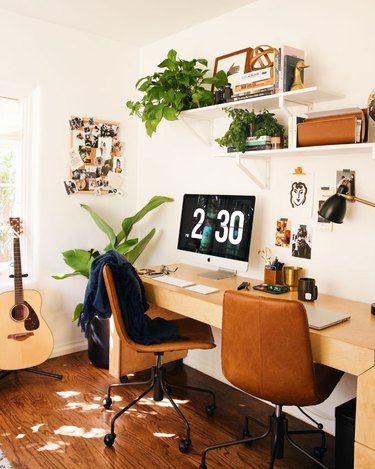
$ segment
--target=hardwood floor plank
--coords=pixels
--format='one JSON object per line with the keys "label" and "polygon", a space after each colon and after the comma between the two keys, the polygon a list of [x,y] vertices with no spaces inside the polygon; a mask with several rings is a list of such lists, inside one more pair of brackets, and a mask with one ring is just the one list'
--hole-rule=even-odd
{"label": "hardwood floor plank", "polygon": [[[112,409],[106,410],[101,406],[109,385],[115,381],[106,370],[95,368],[89,361],[85,351],[49,360],[38,368],[44,371],[63,374],[63,381],[39,375],[18,371],[0,380],[0,446],[15,469],[63,468],[88,469],[116,468],[139,469],[191,469],[199,467],[201,452],[209,444],[241,438],[244,415],[251,415],[266,423],[271,407],[227,385],[188,367],[169,367],[168,376],[170,380],[195,386],[209,388],[215,391],[217,410],[211,418],[204,409],[210,401],[207,395],[191,391],[173,390],[173,396],[190,424],[192,444],[189,453],[181,454],[178,448],[179,437],[184,437],[184,425],[167,399],[157,404],[150,394],[116,421],[116,439],[112,448],[104,446],[103,437],[110,429],[110,422],[113,414],[141,393],[143,386],[128,386],[114,389],[112,393]],[[268,467],[270,443],[269,438],[248,447],[242,445],[210,452],[207,458],[207,469],[227,468],[232,469],[264,469]],[[308,469],[316,466],[286,443],[284,458],[276,462],[275,469]],[[328,450],[324,460],[330,467],[334,466],[334,438],[327,435]],[[290,416],[288,425],[292,428],[310,428],[305,424]],[[302,441],[308,449],[318,444],[316,437],[304,437]],[[252,434],[264,432],[262,428],[252,424]],[[143,373],[129,379],[147,379],[147,374]]]}

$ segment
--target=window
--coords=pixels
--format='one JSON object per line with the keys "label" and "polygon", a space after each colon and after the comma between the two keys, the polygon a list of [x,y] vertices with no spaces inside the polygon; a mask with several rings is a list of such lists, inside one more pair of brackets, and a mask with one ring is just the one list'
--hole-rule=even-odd
{"label": "window", "polygon": [[24,179],[23,162],[24,134],[23,130],[24,114],[24,107],[21,100],[5,97],[0,97],[0,271],[7,271],[11,268],[11,264],[13,256],[13,234],[8,222],[10,217],[22,217],[24,212],[23,207]]}

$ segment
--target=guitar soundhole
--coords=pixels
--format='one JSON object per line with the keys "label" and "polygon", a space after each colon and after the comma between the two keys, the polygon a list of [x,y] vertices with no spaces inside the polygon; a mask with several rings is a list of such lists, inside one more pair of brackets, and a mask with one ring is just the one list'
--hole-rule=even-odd
{"label": "guitar soundhole", "polygon": [[25,330],[30,331],[38,329],[40,325],[39,319],[33,308],[25,301],[23,304],[18,304],[14,306],[11,312],[12,318],[17,321],[24,321]]}
{"label": "guitar soundhole", "polygon": [[29,314],[29,310],[27,306],[23,304],[18,304],[13,307],[11,314],[13,319],[17,321],[25,321]]}

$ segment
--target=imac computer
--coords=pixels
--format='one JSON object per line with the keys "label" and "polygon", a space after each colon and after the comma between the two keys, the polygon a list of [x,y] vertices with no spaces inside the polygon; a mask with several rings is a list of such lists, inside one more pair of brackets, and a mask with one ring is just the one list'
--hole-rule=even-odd
{"label": "imac computer", "polygon": [[243,195],[214,195],[184,194],[178,241],[178,249],[186,252],[193,263],[202,263],[219,269],[210,271],[200,274],[206,277],[218,279],[236,275],[237,271],[247,272],[255,204],[255,196]]}

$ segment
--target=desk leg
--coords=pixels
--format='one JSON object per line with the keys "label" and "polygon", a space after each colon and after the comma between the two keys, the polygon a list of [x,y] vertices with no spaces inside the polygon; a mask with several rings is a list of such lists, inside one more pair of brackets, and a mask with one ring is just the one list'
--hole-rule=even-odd
{"label": "desk leg", "polygon": [[357,389],[356,426],[355,431],[355,469],[367,469],[371,467],[375,467],[375,367],[358,376]]}

